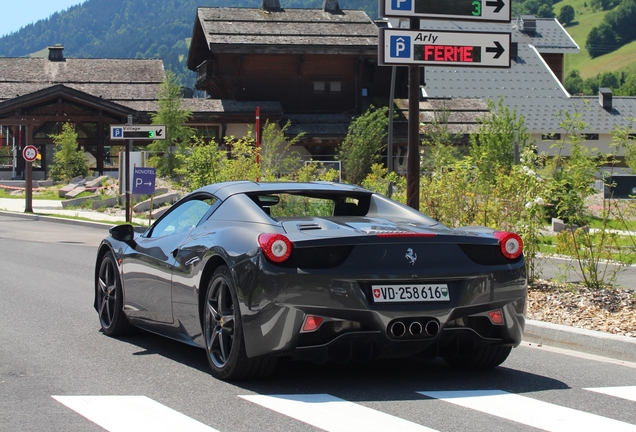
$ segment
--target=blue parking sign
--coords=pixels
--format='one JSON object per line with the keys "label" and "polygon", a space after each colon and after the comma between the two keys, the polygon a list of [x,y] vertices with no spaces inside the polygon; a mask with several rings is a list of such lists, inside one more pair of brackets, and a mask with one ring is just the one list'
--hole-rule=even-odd
{"label": "blue parking sign", "polygon": [[390,58],[411,58],[411,36],[401,36],[390,36]]}
{"label": "blue parking sign", "polygon": [[150,195],[154,194],[155,190],[156,168],[134,167],[133,176],[133,185],[132,192],[133,194]]}
{"label": "blue parking sign", "polygon": [[113,128],[113,136],[114,138],[118,138],[123,137],[123,128]]}
{"label": "blue parking sign", "polygon": [[391,5],[391,9],[395,11],[411,11],[412,9],[412,0],[392,0]]}

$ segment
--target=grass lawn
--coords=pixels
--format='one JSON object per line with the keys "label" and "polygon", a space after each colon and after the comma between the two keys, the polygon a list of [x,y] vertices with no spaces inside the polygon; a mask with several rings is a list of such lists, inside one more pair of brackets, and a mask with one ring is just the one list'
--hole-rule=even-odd
{"label": "grass lawn", "polygon": [[[47,189],[43,191],[33,192],[32,199],[52,200],[65,200],[59,197],[58,188],[54,189]],[[26,192],[22,192],[18,194],[14,194],[4,189],[0,188],[0,198],[25,199],[26,195]]]}

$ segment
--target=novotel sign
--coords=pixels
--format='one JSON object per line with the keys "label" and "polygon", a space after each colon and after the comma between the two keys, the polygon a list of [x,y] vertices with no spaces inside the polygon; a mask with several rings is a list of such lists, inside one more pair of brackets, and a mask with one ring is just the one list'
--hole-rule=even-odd
{"label": "novotel sign", "polygon": [[510,5],[512,0],[380,0],[379,5],[379,16],[388,17],[408,18],[412,17],[434,19],[443,19],[506,23],[511,21],[511,9]]}
{"label": "novotel sign", "polygon": [[384,65],[439,65],[473,67],[492,67],[509,68],[511,64],[510,59],[510,53],[511,37],[510,33],[491,33],[436,31],[414,30],[382,28],[379,34],[380,39],[378,44],[379,56],[379,64]]}

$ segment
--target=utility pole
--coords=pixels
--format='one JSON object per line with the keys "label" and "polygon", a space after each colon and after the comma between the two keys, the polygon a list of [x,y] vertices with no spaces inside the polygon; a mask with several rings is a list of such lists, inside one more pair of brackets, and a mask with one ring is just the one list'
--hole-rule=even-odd
{"label": "utility pole", "polygon": [[[420,165],[419,142],[419,102],[420,66],[416,64],[412,64],[408,66],[409,70],[408,85],[409,89],[408,126],[408,142],[407,165],[407,205],[419,211],[419,183]],[[419,30],[420,24],[420,19],[410,17],[410,30]]]}

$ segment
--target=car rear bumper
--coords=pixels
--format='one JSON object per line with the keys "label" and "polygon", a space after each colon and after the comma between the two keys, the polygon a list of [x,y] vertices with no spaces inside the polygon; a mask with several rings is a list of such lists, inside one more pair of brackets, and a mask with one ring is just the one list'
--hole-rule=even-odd
{"label": "car rear bumper", "polygon": [[[338,361],[361,360],[377,357],[401,357],[421,353],[434,356],[472,346],[485,345],[503,345],[516,346],[521,343],[525,321],[527,290],[524,266],[522,261],[517,267],[475,275],[438,276],[417,281],[444,281],[448,283],[451,300],[447,302],[432,302],[377,304],[373,302],[371,287],[374,282],[355,275],[340,275],[336,277],[317,274],[258,272],[263,277],[245,281],[238,278],[246,351],[249,357],[268,354],[290,355],[294,357],[321,362],[329,359]],[[314,331],[302,331],[306,316],[322,317],[323,323]],[[489,317],[488,311],[501,310],[504,322],[495,325]],[[243,269],[235,275],[251,274]]]}

